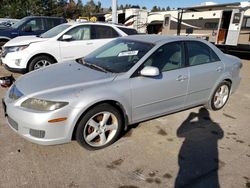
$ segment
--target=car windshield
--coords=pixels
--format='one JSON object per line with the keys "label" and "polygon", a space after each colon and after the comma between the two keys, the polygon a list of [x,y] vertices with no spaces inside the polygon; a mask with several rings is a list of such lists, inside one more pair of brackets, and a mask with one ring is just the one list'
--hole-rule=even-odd
{"label": "car windshield", "polygon": [[49,30],[41,35],[39,36],[42,38],[51,38],[57,35],[72,25],[66,24],[62,24],[60,25],[59,25]]}
{"label": "car windshield", "polygon": [[124,39],[120,38],[122,39],[117,39],[112,41],[100,48],[90,54],[84,58],[84,63],[89,66],[92,65],[100,67],[104,70],[109,71],[107,72],[119,73],[126,72],[136,64],[149,50],[153,48],[154,44],[150,43],[136,41],[127,39]]}
{"label": "car windshield", "polygon": [[16,29],[20,26],[27,21],[28,18],[26,17],[24,18],[23,18],[11,26],[12,28]]}

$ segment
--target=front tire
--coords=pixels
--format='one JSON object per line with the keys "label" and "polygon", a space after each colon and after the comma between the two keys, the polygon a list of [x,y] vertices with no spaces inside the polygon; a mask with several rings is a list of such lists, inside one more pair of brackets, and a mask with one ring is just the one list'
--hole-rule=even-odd
{"label": "front tire", "polygon": [[91,109],[84,115],[80,121],[76,130],[76,139],[79,144],[85,148],[91,150],[95,150],[104,148],[110,145],[115,142],[118,138],[122,130],[122,117],[118,110],[112,106],[108,104],[100,104]]}
{"label": "front tire", "polygon": [[32,59],[28,67],[28,70],[29,72],[35,70],[48,66],[56,62],[50,57],[45,55],[41,55],[39,56],[38,56]]}
{"label": "front tire", "polygon": [[228,100],[230,95],[231,84],[229,82],[225,81],[224,81],[218,85],[213,94],[211,99],[210,100],[210,105],[209,105],[212,110],[216,111],[222,109],[224,107]]}

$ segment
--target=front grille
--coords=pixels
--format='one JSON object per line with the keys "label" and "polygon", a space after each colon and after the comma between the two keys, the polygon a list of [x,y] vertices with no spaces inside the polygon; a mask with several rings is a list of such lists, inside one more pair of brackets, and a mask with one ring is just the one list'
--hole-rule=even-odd
{"label": "front grille", "polygon": [[31,136],[39,138],[44,138],[45,136],[45,131],[41,130],[30,129],[29,132]]}
{"label": "front grille", "polygon": [[18,123],[8,116],[7,115],[7,119],[12,128],[15,128],[13,129],[18,130]]}

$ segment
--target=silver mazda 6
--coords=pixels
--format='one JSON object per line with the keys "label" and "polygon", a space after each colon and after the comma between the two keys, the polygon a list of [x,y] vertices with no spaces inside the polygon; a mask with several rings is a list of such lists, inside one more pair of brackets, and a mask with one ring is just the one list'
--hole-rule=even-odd
{"label": "silver mazda 6", "polygon": [[98,149],[103,148],[113,143],[118,139],[121,132],[129,125],[199,105],[203,105],[212,110],[219,110],[225,105],[229,97],[238,87],[240,80],[239,72],[242,65],[239,58],[224,54],[213,45],[206,41],[187,37],[174,37],[154,35],[136,35],[117,39],[100,48],[84,58],[68,62],[60,63],[32,72],[20,77],[8,90],[3,100],[6,118],[10,127],[20,135],[32,142],[45,145],[57,144],[69,142],[74,138],[84,147],[88,149]]}

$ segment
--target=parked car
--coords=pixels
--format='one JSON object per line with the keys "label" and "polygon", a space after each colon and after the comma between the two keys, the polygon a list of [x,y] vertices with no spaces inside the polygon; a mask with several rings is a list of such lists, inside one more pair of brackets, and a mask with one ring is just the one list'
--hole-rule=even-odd
{"label": "parked car", "polygon": [[19,21],[19,19],[15,19],[5,18],[0,18],[0,30],[3,29],[5,29],[11,26]]}
{"label": "parked car", "polygon": [[10,39],[14,38],[18,36],[35,35],[39,35],[60,24],[68,22],[65,18],[57,17],[36,16],[28,16],[20,20],[10,27],[8,27],[0,29],[0,47],[10,40]]}
{"label": "parked car", "polygon": [[79,144],[89,149],[98,149],[106,147],[117,140],[122,130],[126,129],[127,125],[133,124],[160,116],[200,105],[204,105],[211,110],[220,110],[227,102],[230,94],[234,93],[240,82],[240,69],[242,65],[239,58],[224,54],[212,44],[204,40],[185,37],[170,37],[155,35],[134,35],[114,40],[80,60],[56,64],[21,76],[7,92],[3,101],[6,117],[11,128],[23,137],[35,143],[46,145],[70,142],[74,136]]}
{"label": "parked car", "polygon": [[91,22],[79,23],[75,22],[60,25],[54,28],[39,36],[28,36],[18,37],[6,43],[3,48],[2,61],[7,69],[13,72],[27,72],[47,66],[54,63],[64,61],[76,59],[85,56],[96,49],[114,39],[121,36],[126,36],[129,34],[135,34],[137,33],[135,29],[125,27],[125,26],[116,25],[104,23],[89,23]]}

